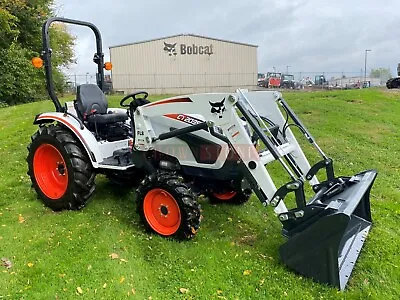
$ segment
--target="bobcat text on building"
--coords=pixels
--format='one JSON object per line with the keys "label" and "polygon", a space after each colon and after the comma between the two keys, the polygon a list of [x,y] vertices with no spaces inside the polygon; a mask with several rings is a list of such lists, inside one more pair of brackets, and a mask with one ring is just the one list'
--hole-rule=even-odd
{"label": "bobcat text on building", "polygon": [[183,55],[187,55],[185,54],[192,55],[210,55],[214,54],[213,51],[213,46],[212,44],[208,45],[200,45],[200,46],[193,44],[192,45],[180,44],[180,54]]}

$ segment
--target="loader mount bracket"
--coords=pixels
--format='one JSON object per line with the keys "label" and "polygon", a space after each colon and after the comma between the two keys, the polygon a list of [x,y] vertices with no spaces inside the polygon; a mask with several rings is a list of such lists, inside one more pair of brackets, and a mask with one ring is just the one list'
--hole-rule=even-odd
{"label": "loader mount bracket", "polygon": [[309,180],[311,180],[318,172],[320,170],[324,168],[325,168],[327,177],[328,180],[332,180],[335,178],[333,164],[333,160],[329,158],[325,159],[324,159],[318,162],[312,166],[306,175],[306,179]]}
{"label": "loader mount bracket", "polygon": [[304,189],[304,183],[302,180],[298,179],[299,180],[294,180],[287,183],[279,188],[275,193],[271,201],[271,206],[276,207],[279,203],[280,201],[284,200],[284,199],[289,193],[294,192],[296,201],[297,208],[301,208],[305,207],[306,203]]}

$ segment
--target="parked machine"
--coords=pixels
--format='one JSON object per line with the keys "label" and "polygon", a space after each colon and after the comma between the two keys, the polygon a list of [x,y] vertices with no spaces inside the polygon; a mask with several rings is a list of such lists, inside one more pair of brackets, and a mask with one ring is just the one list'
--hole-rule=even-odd
{"label": "parked machine", "polygon": [[266,73],[258,73],[257,82],[257,86],[262,87],[265,85]]}
{"label": "parked machine", "polygon": [[281,85],[281,78],[282,74],[281,73],[273,72],[268,72],[263,76],[259,76],[258,82],[258,86],[268,88],[279,88]]}
{"label": "parked machine", "polygon": [[[282,233],[288,240],[279,248],[282,262],[299,273],[344,290],[371,225],[370,190],[377,174],[374,170],[364,171],[352,176],[338,176],[334,174],[333,162],[318,145],[314,138],[280,94],[272,91],[251,92],[239,89],[233,93],[194,94],[174,97],[153,102],[147,101],[147,92],[138,92],[124,96],[120,103],[123,108],[109,108],[103,92],[104,65],[100,32],[92,23],[52,17],[43,26],[43,56],[48,90],[56,112],[45,112],[36,116],[34,124],[39,126],[28,148],[28,172],[35,190],[46,205],[54,210],[83,208],[95,189],[94,177],[99,173],[104,173],[119,182],[129,182],[138,184],[136,201],[141,220],[151,230],[163,236],[173,236],[186,239],[194,236],[200,228],[200,207],[196,198],[202,194],[216,201],[246,202],[253,192],[264,206],[272,206],[283,227]],[[97,85],[85,84],[78,87],[76,100],[62,105],[54,92],[48,31],[50,24],[56,21],[90,27],[95,32],[97,49],[93,59],[98,68]],[[320,156],[320,160],[310,165],[292,131],[294,127],[298,128]],[[276,160],[287,174],[286,183],[277,188],[266,165]],[[292,209],[284,202],[290,193],[295,199]],[[307,198],[304,189],[308,183],[314,194]],[[325,180],[317,180],[317,173],[324,173]]]}
{"label": "parked machine", "polygon": [[397,73],[398,77],[393,78],[389,79],[386,83],[386,87],[389,89],[398,88],[400,88],[400,62],[397,67]]}
{"label": "parked machine", "polygon": [[328,86],[328,84],[329,84],[324,75],[320,74],[322,75],[319,75],[315,76],[315,78],[314,82],[315,86],[321,86],[319,87]]}
{"label": "parked machine", "polygon": [[296,83],[294,79],[294,75],[288,74],[282,74],[281,77],[280,87],[282,88],[289,89],[295,89],[296,87]]}

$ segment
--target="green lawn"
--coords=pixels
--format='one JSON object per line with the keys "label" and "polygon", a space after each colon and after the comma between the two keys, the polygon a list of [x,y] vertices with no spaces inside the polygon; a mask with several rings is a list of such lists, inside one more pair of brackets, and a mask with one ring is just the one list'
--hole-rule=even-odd
{"label": "green lawn", "polygon": [[[371,194],[371,203],[374,226],[367,240],[346,290],[341,292],[290,272],[279,261],[278,247],[284,240],[280,233],[281,226],[271,208],[263,208],[255,196],[243,206],[220,205],[214,207],[204,198],[200,200],[204,216],[199,233],[192,241],[180,242],[145,233],[136,213],[135,192],[113,187],[102,175],[96,178],[97,189],[93,198],[83,210],[54,213],[43,206],[30,186],[25,159],[30,136],[37,130],[31,123],[37,113],[54,110],[50,101],[45,101],[0,109],[0,258],[7,258],[13,263],[10,269],[0,265],[0,299],[68,299],[80,296],[86,299],[121,299],[134,296],[138,299],[287,299],[399,299],[400,291],[400,180],[400,93],[370,89],[345,91],[284,93],[285,97],[311,131],[327,154],[335,159],[337,175],[350,175],[366,169],[375,168],[380,172]],[[116,107],[119,98],[113,96],[110,102]]]}

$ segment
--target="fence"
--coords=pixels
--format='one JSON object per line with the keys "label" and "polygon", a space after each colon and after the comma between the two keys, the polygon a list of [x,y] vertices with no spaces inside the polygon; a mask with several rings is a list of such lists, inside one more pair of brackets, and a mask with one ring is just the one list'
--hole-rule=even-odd
{"label": "fence", "polygon": [[354,87],[361,84],[361,86],[365,80],[369,86],[385,86],[386,81],[389,79],[388,75],[382,74],[378,77],[370,77],[368,72],[366,78],[364,71],[360,70],[361,71],[333,72],[294,72],[289,74],[294,75],[295,80],[299,82],[305,82],[309,81],[316,82],[315,77],[322,75],[326,78],[330,86],[335,87],[340,87],[344,88],[349,87]]}
{"label": "fence", "polygon": [[[106,85],[112,83],[112,88],[115,93],[127,93],[140,90],[145,90],[153,94],[174,94],[212,92],[229,92],[234,91],[238,88],[254,89],[257,84],[257,73],[243,73],[213,74],[205,73],[201,74],[187,73],[179,74],[113,74],[105,77]],[[88,73],[83,75],[68,75],[68,85],[73,88],[82,83],[95,83],[97,75]]]}
{"label": "fence", "polygon": [[[152,94],[179,94],[192,93],[215,92],[230,92],[234,91],[238,88],[246,88],[250,90],[257,89],[257,74],[253,73],[206,74],[188,74],[183,73],[179,74],[114,74],[105,76],[105,90],[117,93],[128,93],[140,90],[145,90]],[[364,81],[367,81],[369,86],[384,86],[386,82],[389,78],[379,77],[381,78],[364,78],[363,71],[357,72],[289,72],[294,78],[297,87],[307,87],[315,84],[315,78],[321,75],[325,77],[328,82],[325,86],[340,88],[349,88],[360,87]],[[75,91],[76,86],[85,83],[96,83],[96,73],[87,73],[85,74],[71,74],[67,75],[67,86],[71,91]]]}

